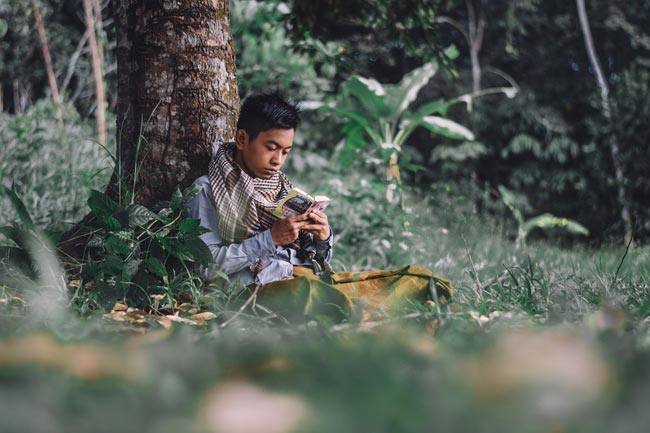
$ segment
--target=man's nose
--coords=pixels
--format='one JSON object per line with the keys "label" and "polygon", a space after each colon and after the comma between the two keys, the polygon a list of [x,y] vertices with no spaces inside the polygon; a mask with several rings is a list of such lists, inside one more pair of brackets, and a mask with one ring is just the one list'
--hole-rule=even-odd
{"label": "man's nose", "polygon": [[274,153],[271,159],[271,164],[276,165],[281,165],[282,162],[282,158],[281,154],[277,153]]}

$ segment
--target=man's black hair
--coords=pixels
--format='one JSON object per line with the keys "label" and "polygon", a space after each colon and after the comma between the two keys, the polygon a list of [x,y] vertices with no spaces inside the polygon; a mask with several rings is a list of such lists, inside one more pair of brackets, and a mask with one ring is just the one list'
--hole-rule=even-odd
{"label": "man's black hair", "polygon": [[241,108],[239,118],[237,124],[237,130],[242,129],[246,131],[250,140],[254,140],[260,132],[266,131],[270,129],[296,129],[300,122],[300,111],[297,105],[283,96],[279,91],[256,94],[247,97]]}

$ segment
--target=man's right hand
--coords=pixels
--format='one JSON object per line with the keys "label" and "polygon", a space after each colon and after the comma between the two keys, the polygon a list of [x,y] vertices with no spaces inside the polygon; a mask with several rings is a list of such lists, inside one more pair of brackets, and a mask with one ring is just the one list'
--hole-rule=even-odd
{"label": "man's right hand", "polygon": [[271,235],[275,246],[285,245],[289,244],[297,239],[301,228],[309,224],[310,222],[309,216],[305,214],[295,216],[276,220],[271,227]]}

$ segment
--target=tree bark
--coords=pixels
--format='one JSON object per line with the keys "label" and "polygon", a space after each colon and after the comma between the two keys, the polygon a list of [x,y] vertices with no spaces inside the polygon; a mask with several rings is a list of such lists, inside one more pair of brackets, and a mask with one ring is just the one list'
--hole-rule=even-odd
{"label": "tree bark", "polygon": [[[188,187],[197,177],[206,174],[213,147],[224,141],[234,139],[239,105],[235,60],[229,22],[228,0],[187,0],[183,1],[117,0],[114,6],[117,36],[118,87],[117,120],[117,165],[107,188],[107,193],[123,205],[135,202],[148,206],[169,198],[176,189]],[[68,241],[84,238],[79,229],[65,233],[59,245],[63,253],[79,258],[80,241]]]}
{"label": "tree bark", "polygon": [[12,96],[13,102],[14,114],[18,114],[21,112],[20,109],[20,104],[19,85],[18,80],[14,79],[13,81],[12,79]]}
{"label": "tree bark", "polygon": [[[609,87],[598,58],[594,45],[587,14],[584,0],[576,0],[578,14],[587,52],[591,65],[595,72],[600,93],[601,105],[601,111],[608,122],[611,123],[611,113],[609,103]],[[617,189],[617,199],[619,203],[621,216],[625,230],[625,242],[632,238],[633,234],[633,225],[627,199],[627,194],[625,186],[625,178],[623,166],[620,160],[620,150],[616,136],[612,133],[609,140],[609,148],[615,172],[615,178]]]}
{"label": "tree bark", "polygon": [[[441,16],[436,18],[436,23],[446,23],[452,26],[463,35],[467,42],[470,56],[471,71],[472,77],[472,95],[477,94],[481,89],[482,67],[480,61],[480,52],[482,47],[486,23],[484,12],[480,9],[480,3],[477,9],[472,0],[465,0],[465,4],[467,12],[467,29],[459,22],[447,16]],[[474,99],[472,96],[467,102],[469,111],[473,110],[472,109]]]}
{"label": "tree bark", "polygon": [[102,145],[106,145],[106,125],[105,102],[105,96],[104,83],[102,69],[102,57],[100,54],[95,31],[95,15],[93,12],[92,0],[83,0],[83,6],[88,33],[89,37],[88,41],[91,54],[93,73],[95,84],[96,106],[96,121],[98,137],[98,142]]}
{"label": "tree bark", "polygon": [[134,192],[130,200],[149,206],[162,199],[167,199],[177,187],[187,187],[196,177],[206,173],[213,146],[222,141],[233,139],[239,106],[235,61],[228,15],[228,0],[147,1],[121,0],[116,5],[118,80],[118,95],[117,114],[119,167],[109,186],[114,195],[117,190]]}
{"label": "tree bark", "polygon": [[468,41],[470,53],[472,76],[472,92],[477,93],[481,88],[481,76],[482,74],[479,54],[482,47],[484,32],[486,23],[484,15],[479,6],[478,16],[472,0],[466,0],[466,4],[468,15]]}
{"label": "tree bark", "polygon": [[51,56],[43,22],[36,0],[32,0],[33,11],[38,34],[45,65],[49,84],[51,90],[52,98],[55,104],[55,113],[59,126],[63,126],[63,120],[61,108],[61,98],[59,93],[55,74],[53,69]]}
{"label": "tree bark", "polygon": [[105,40],[104,36],[103,27],[103,23],[102,10],[100,0],[92,0],[92,6],[95,22],[97,38],[96,36],[98,51],[101,66],[105,66],[104,60],[104,56],[103,41]]}

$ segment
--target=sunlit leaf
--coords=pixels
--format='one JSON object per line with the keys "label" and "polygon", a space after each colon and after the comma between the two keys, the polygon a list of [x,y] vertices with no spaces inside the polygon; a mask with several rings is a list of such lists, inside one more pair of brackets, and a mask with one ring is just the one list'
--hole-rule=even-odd
{"label": "sunlit leaf", "polygon": [[360,76],[356,76],[356,79],[366,86],[368,90],[378,96],[385,96],[385,91],[381,83],[380,83],[374,79],[370,78],[365,78]]}
{"label": "sunlit leaf", "polygon": [[522,229],[526,235],[527,234],[536,228],[549,229],[562,229],[574,234],[587,235],[589,234],[588,229],[579,223],[570,219],[558,217],[549,213],[545,213],[525,221],[522,225]]}
{"label": "sunlit leaf", "polygon": [[159,210],[157,214],[161,221],[165,222],[169,222],[170,217],[173,215],[173,210],[168,207],[163,207],[163,208]]}
{"label": "sunlit leaf", "polygon": [[91,248],[101,248],[103,247],[105,243],[105,239],[101,236],[99,236],[95,234],[93,234],[87,243],[87,246]]}
{"label": "sunlit leaf", "polygon": [[352,120],[362,127],[369,127],[370,125],[369,120],[362,115],[354,112],[341,109],[341,108],[336,107],[331,110],[337,113]]}
{"label": "sunlit leaf", "polygon": [[376,80],[368,79],[358,76],[353,76],[344,83],[342,87],[344,92],[347,92],[351,97],[355,98],[372,118],[380,118],[386,116],[390,110],[386,105],[383,98],[384,92],[383,87]]}
{"label": "sunlit leaf", "polygon": [[415,114],[419,117],[429,116],[437,113],[445,117],[449,104],[441,99],[433,101],[429,102],[422,105],[418,108]]}
{"label": "sunlit leaf", "polygon": [[449,138],[456,139],[474,140],[475,136],[469,129],[451,120],[437,116],[424,116],[421,120],[423,126],[435,133]]}
{"label": "sunlit leaf", "polygon": [[406,74],[396,86],[387,87],[387,105],[394,108],[394,121],[415,101],[419,92],[430,80],[437,72],[438,68],[437,62],[428,62]]}
{"label": "sunlit leaf", "polygon": [[172,199],[170,203],[172,209],[183,209],[184,207],[184,199],[180,189],[177,188],[172,195]]}
{"label": "sunlit leaf", "polygon": [[197,184],[193,184],[183,190],[182,195],[183,199],[187,202],[188,201],[194,197],[202,190],[202,186]]}
{"label": "sunlit leaf", "polygon": [[159,217],[155,213],[143,206],[138,204],[133,204],[127,207],[128,215],[128,225],[132,227],[143,226],[149,222]]}

